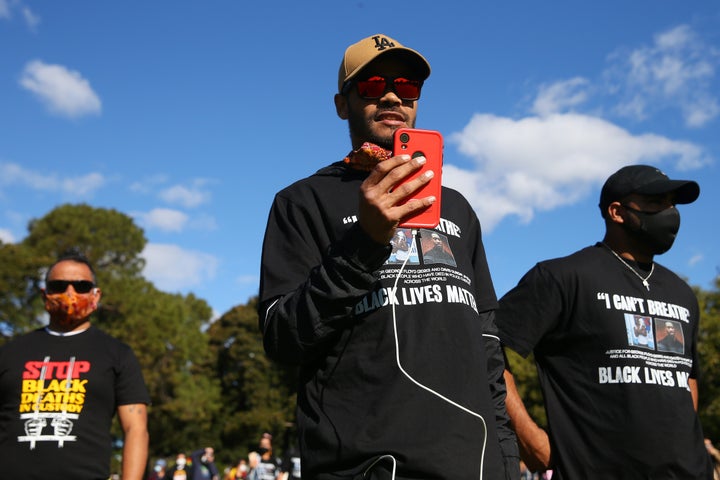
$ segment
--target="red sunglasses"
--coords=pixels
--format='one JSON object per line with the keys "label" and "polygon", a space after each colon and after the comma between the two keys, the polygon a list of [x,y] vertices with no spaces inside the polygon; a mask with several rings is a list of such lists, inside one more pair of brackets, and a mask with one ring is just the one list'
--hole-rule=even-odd
{"label": "red sunglasses", "polygon": [[352,83],[356,84],[358,94],[361,98],[368,99],[377,99],[383,96],[391,84],[394,92],[401,100],[408,101],[419,100],[422,82],[418,80],[413,80],[402,77],[387,77],[378,75],[374,75],[364,80],[348,81],[343,89],[343,93],[347,93]]}

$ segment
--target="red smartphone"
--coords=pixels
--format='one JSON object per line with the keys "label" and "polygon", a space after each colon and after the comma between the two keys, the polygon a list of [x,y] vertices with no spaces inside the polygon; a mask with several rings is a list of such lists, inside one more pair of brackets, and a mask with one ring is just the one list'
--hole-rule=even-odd
{"label": "red smartphone", "polygon": [[407,154],[414,158],[418,156],[426,157],[426,162],[420,170],[411,176],[403,180],[400,184],[407,182],[430,170],[434,171],[434,177],[405,201],[415,198],[423,198],[431,195],[436,197],[436,201],[427,209],[412,217],[406,219],[398,226],[402,228],[434,228],[440,223],[441,199],[441,186],[443,151],[443,138],[439,131],[405,128],[400,128],[394,132],[394,144],[393,151],[394,155]]}

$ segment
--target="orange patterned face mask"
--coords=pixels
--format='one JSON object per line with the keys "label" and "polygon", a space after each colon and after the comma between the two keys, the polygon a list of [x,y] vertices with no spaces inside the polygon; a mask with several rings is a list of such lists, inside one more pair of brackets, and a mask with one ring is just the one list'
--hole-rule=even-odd
{"label": "orange patterned face mask", "polygon": [[379,162],[387,159],[393,156],[392,152],[369,142],[365,142],[359,149],[352,151],[342,160],[347,164],[356,169],[366,171],[371,171]]}
{"label": "orange patterned face mask", "polygon": [[63,326],[67,327],[74,326],[82,322],[97,309],[97,303],[95,299],[95,295],[80,295],[66,291],[65,293],[51,294],[46,294],[45,299],[45,309],[50,315],[52,320]]}

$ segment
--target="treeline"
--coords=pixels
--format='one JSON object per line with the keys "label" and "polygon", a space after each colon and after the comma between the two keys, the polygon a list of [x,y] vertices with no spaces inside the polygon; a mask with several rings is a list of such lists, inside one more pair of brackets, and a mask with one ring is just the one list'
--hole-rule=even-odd
{"label": "treeline", "polygon": [[[103,290],[103,301],[93,321],[96,325],[132,346],[141,364],[152,399],[150,411],[151,458],[174,458],[176,453],[213,445],[219,465],[230,465],[255,445],[262,432],[271,431],[276,435],[275,448],[282,451],[284,441],[293,436],[296,370],[275,364],[265,357],[257,324],[256,299],[235,307],[213,322],[211,309],[207,302],[192,295],[170,294],[159,290],[142,276],[144,263],[141,254],[147,242],[143,232],[130,217],[118,211],[80,204],[60,206],[29,224],[27,237],[17,244],[0,244],[0,345],[14,336],[45,325],[42,299],[39,294],[46,267],[61,253],[72,247],[80,247],[95,266],[99,284]],[[701,328],[699,337],[700,377],[700,412],[706,436],[720,441],[720,281],[719,276],[711,292],[695,287],[701,310]],[[534,364],[511,353],[510,359],[520,391],[532,415],[544,426],[545,418],[540,389],[534,373]]]}

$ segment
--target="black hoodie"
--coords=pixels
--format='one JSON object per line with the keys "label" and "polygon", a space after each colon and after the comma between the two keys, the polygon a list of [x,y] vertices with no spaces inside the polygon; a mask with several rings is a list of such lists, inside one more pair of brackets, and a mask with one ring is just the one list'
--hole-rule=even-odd
{"label": "black hoodie", "polygon": [[[321,479],[354,478],[372,470],[365,478],[390,478],[394,468],[396,479],[442,478],[463,479],[504,479],[517,472],[517,448],[504,405],[503,359],[494,324],[496,299],[483,248],[479,221],[466,200],[456,190],[442,188],[441,223],[435,230],[402,231],[412,247],[406,265],[391,255],[392,247],[373,242],[357,224],[359,186],[368,175],[338,162],[278,192],[271,209],[263,246],[260,289],[259,318],[267,354],[276,360],[301,366],[297,413],[304,478]],[[441,263],[432,263],[421,255],[433,245],[430,233],[440,234],[447,254]]]}

